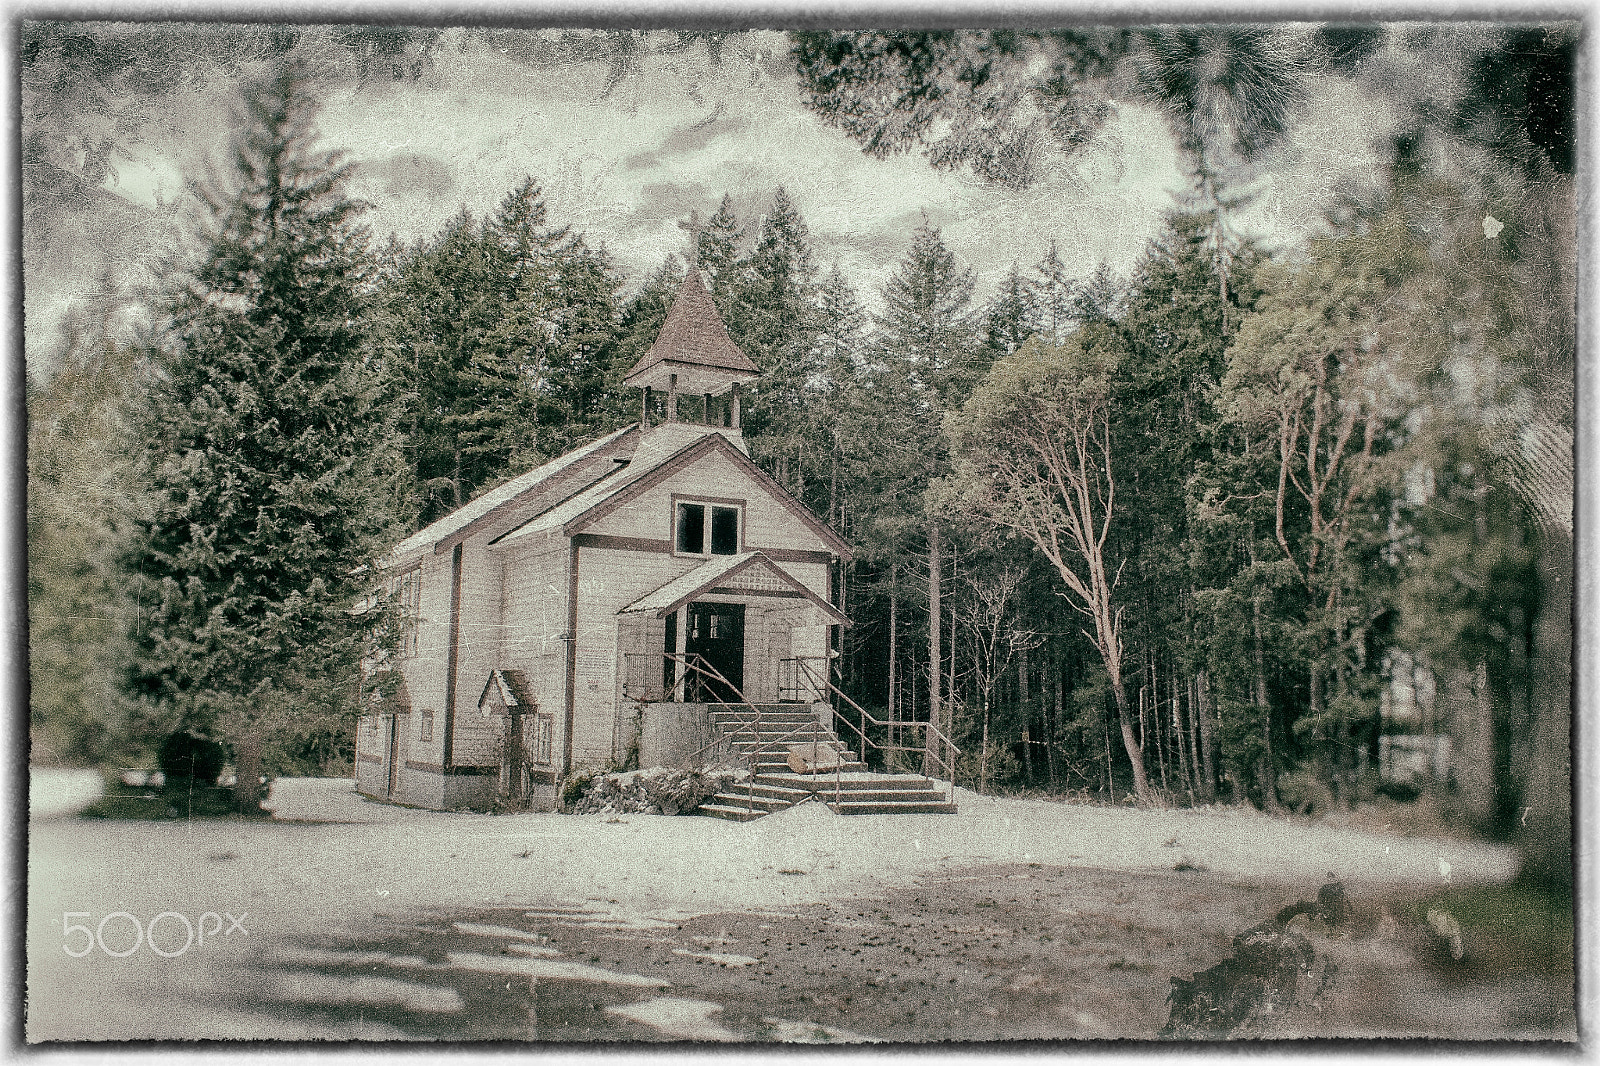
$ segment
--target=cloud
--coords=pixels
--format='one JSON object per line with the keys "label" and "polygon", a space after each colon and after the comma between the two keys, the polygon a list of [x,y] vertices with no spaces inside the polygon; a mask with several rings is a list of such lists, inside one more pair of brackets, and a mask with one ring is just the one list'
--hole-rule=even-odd
{"label": "cloud", "polygon": [[456,190],[457,184],[453,168],[442,160],[425,154],[405,153],[382,159],[361,162],[359,173],[368,182],[381,183],[379,195],[396,198],[420,195],[430,200],[442,200]]}

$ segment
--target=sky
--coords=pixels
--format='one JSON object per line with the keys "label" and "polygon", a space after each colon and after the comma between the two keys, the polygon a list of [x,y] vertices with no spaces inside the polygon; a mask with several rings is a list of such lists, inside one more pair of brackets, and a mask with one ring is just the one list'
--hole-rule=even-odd
{"label": "sky", "polygon": [[[1026,269],[1039,260],[1053,240],[1070,274],[1087,278],[1102,261],[1125,276],[1186,185],[1164,118],[1146,107],[1123,104],[1086,151],[1047,160],[1043,179],[1022,192],[988,185],[962,172],[936,171],[916,152],[876,160],[804,107],[784,33],[752,32],[727,37],[717,62],[702,44],[673,49],[671,34],[657,31],[618,81],[605,59],[519,62],[460,27],[441,37],[432,68],[415,81],[332,79],[320,84],[322,145],[343,149],[357,165],[353,191],[373,205],[366,218],[376,238],[423,239],[462,209],[485,214],[527,174],[543,185],[552,223],[570,225],[610,253],[632,289],[669,254],[685,254],[689,213],[709,217],[727,192],[744,220],[758,219],[781,184],[809,226],[818,263],[838,266],[870,309],[925,218],[977,277],[979,300],[994,290],[1014,260]],[[27,352],[32,370],[48,370],[66,309],[109,287],[152,278],[150,268],[184,247],[196,207],[188,185],[225,157],[232,103],[247,64],[237,74],[184,84],[103,121],[120,146],[89,192],[51,218],[27,212],[24,222]],[[1338,181],[1372,171],[1370,144],[1386,123],[1383,106],[1344,82],[1325,86],[1238,225],[1275,247],[1292,247],[1304,238]],[[84,129],[64,132],[92,148],[96,115],[73,116]],[[60,163],[69,172],[86,158],[69,150]]]}

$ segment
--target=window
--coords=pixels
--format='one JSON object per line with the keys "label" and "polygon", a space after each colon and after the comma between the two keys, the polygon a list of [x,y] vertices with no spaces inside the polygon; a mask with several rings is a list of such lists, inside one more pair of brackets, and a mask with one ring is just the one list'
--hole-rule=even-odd
{"label": "window", "polygon": [[678,553],[701,555],[732,555],[739,553],[740,541],[739,531],[740,511],[739,506],[723,506],[700,503],[679,502],[676,506],[675,548]]}
{"label": "window", "polygon": [[535,735],[533,747],[535,764],[546,765],[551,763],[552,753],[553,721],[552,717],[538,714],[535,718]]}
{"label": "window", "polygon": [[418,650],[418,628],[420,612],[421,568],[417,567],[399,576],[394,582],[392,596],[401,609],[403,630],[397,649],[398,655],[403,658],[415,656]]}
{"label": "window", "polygon": [[426,742],[431,741],[433,737],[433,724],[434,712],[430,709],[425,709],[421,711],[420,720],[420,733],[419,740]]}

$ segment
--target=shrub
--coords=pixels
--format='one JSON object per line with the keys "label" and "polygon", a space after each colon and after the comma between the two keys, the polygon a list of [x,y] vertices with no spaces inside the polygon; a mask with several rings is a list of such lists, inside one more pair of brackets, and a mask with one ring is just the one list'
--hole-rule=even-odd
{"label": "shrub", "polygon": [[168,736],[162,745],[158,760],[168,787],[176,786],[181,782],[187,783],[191,778],[198,785],[214,785],[225,763],[225,752],[221,744],[209,739],[196,736],[180,729]]}

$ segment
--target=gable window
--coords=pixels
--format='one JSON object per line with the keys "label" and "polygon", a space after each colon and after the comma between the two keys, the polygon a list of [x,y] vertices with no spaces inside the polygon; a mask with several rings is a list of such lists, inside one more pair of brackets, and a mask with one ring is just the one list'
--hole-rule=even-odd
{"label": "gable window", "polygon": [[675,550],[681,554],[708,555],[732,555],[738,553],[740,542],[740,507],[679,501],[676,505],[675,524]]}

